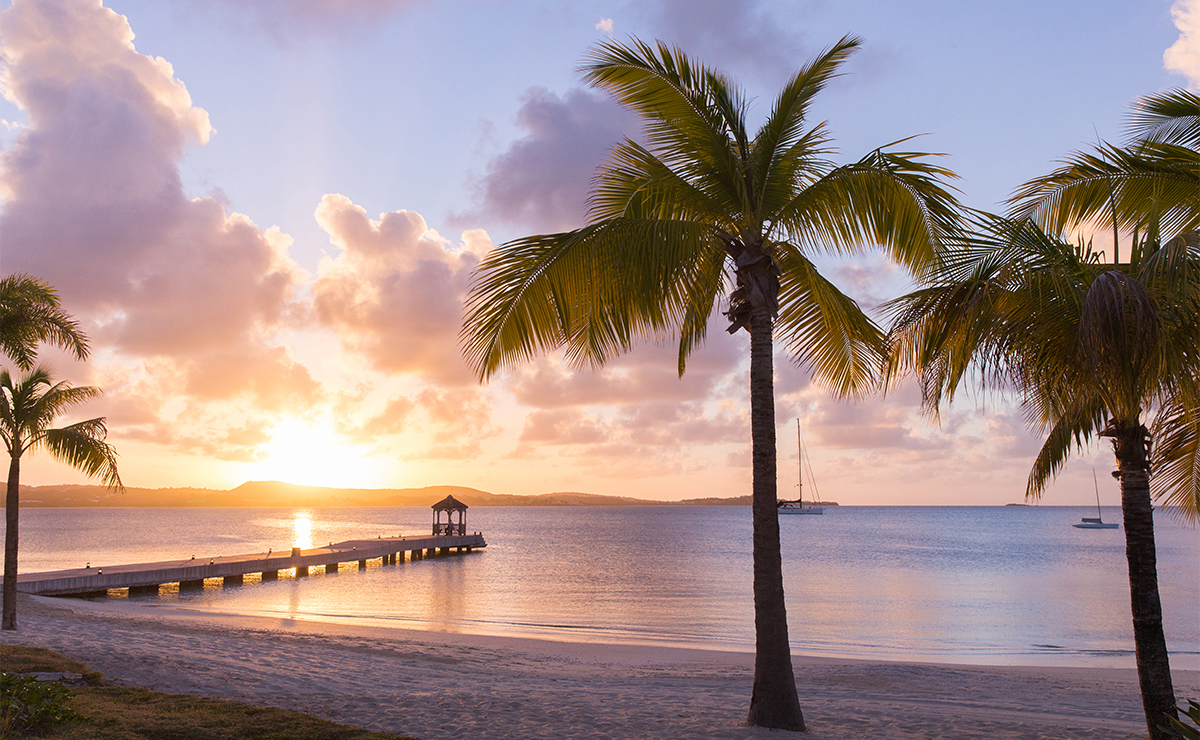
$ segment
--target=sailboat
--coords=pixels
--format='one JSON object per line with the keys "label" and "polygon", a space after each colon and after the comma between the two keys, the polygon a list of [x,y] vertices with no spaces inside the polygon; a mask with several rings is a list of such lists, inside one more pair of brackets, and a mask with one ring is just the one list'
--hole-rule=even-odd
{"label": "sailboat", "polygon": [[805,506],[803,502],[803,461],[806,456],[802,441],[799,418],[797,420],[798,458],[798,484],[799,498],[795,501],[777,501],[777,510],[779,514],[798,515],[824,515],[824,509],[820,504],[819,495],[816,490],[815,479],[812,475],[811,461],[809,461],[809,473],[816,502],[815,505]]}
{"label": "sailboat", "polygon": [[1096,491],[1097,511],[1097,518],[1082,517],[1081,522],[1072,525],[1077,528],[1094,529],[1116,529],[1119,525],[1116,523],[1106,523],[1102,521],[1098,491],[1098,484],[1094,468],[1093,471],[1094,486]]}

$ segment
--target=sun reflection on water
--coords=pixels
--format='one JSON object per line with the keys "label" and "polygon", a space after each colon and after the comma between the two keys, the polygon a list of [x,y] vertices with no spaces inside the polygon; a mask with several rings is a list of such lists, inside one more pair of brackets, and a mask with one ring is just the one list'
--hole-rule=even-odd
{"label": "sun reflection on water", "polygon": [[311,512],[305,511],[297,511],[294,516],[293,525],[294,534],[293,537],[292,547],[298,547],[302,549],[309,549],[313,547],[312,538],[312,517]]}

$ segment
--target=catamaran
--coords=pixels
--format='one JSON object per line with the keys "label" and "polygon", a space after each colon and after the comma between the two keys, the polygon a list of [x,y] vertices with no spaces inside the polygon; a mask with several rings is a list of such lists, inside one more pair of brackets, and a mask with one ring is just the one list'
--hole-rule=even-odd
{"label": "catamaran", "polygon": [[1106,523],[1102,521],[1098,491],[1098,484],[1095,471],[1093,468],[1094,487],[1096,491],[1097,511],[1097,518],[1082,517],[1081,522],[1072,525],[1077,528],[1096,529],[1115,529],[1119,526],[1116,522],[1110,523]]}
{"label": "catamaran", "polygon": [[795,501],[777,501],[777,509],[779,514],[800,515],[819,515],[824,514],[824,508],[820,505],[820,501],[812,471],[811,461],[809,461],[809,473],[816,504],[805,506],[803,500],[803,474],[804,470],[803,461],[807,456],[802,440],[799,418],[797,420],[798,456],[798,481],[797,486],[800,497]]}

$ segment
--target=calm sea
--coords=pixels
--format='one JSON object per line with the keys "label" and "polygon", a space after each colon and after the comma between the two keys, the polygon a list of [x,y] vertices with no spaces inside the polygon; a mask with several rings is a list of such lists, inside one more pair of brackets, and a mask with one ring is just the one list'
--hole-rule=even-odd
{"label": "calm sea", "polygon": [[[567,640],[753,650],[750,509],[739,507],[472,507],[467,516],[468,529],[482,531],[490,544],[484,552],[335,574],[222,589],[213,580],[204,592],[136,598],[147,603],[265,616]],[[791,641],[796,653],[839,657],[974,663],[1107,666],[1133,666],[1123,530],[1080,530],[1070,525],[1095,509],[1063,507],[829,507],[824,516],[782,518],[782,544]],[[192,509],[26,509],[21,512],[21,572],[246,553],[374,536],[428,532],[431,512],[420,508]],[[1200,668],[1200,535],[1161,511],[1156,516],[1159,575],[1167,639],[1174,667]],[[1120,521],[1119,509],[1108,508],[1104,520]]]}

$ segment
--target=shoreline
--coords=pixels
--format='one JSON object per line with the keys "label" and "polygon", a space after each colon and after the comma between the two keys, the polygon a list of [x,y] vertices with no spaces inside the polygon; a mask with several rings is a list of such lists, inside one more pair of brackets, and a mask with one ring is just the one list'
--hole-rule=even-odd
{"label": "shoreline", "polygon": [[[452,630],[431,623],[386,617],[350,616],[314,613],[285,617],[269,613],[226,610],[176,601],[130,601],[127,597],[117,596],[102,600],[54,597],[47,602],[86,613],[126,614],[152,619],[156,616],[186,620],[238,621],[255,622],[267,630],[284,624],[288,628],[308,627],[313,630],[332,633],[342,630],[365,634],[438,634],[452,640],[454,636],[475,637],[485,640],[510,640],[586,646],[591,645],[613,648],[626,647],[647,650],[675,650],[725,654],[754,655],[754,644],[699,645],[660,640],[625,640],[586,630],[557,630],[548,625],[542,631],[519,629],[507,634],[491,623],[456,624]],[[1111,651],[1029,654],[981,654],[975,659],[958,655],[903,655],[880,650],[869,656],[832,652],[825,653],[805,652],[803,647],[792,646],[793,659],[871,664],[892,663],[949,667],[1106,670],[1136,670],[1132,649],[1115,656]],[[1173,669],[1200,674],[1200,653],[1171,653]]]}
{"label": "shoreline", "polygon": [[[800,738],[822,740],[876,736],[905,740],[987,738],[1014,740],[1066,737],[1082,739],[1145,737],[1134,669],[972,665],[792,656],[809,734],[799,735],[743,726],[753,674],[753,654],[744,652],[490,636],[259,617],[169,608],[21,596],[18,633],[0,633],[0,641],[49,647],[82,661],[113,683],[210,696],[298,710],[365,728],[412,734],[425,740],[456,738]],[[1177,698],[1200,696],[1200,671],[1176,670]]]}

